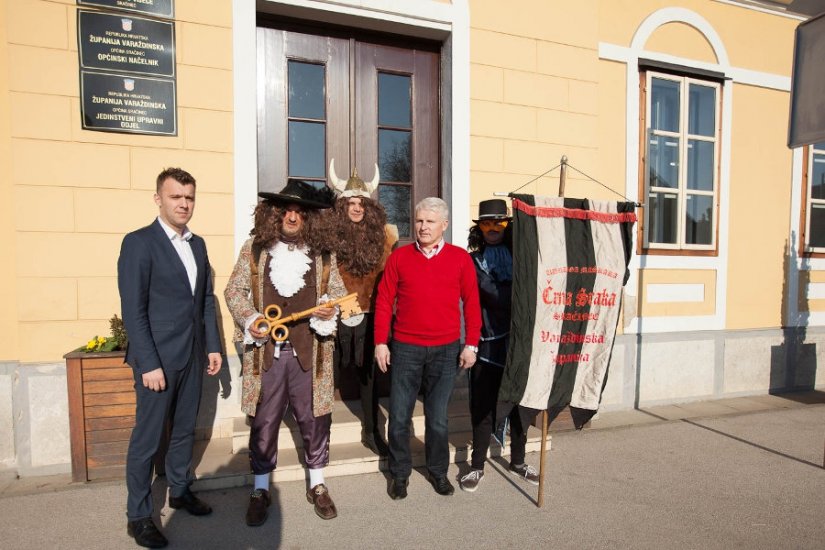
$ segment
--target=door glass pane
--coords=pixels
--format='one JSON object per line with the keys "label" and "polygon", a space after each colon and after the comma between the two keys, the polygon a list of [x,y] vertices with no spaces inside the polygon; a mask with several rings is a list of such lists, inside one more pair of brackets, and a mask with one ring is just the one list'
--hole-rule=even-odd
{"label": "door glass pane", "polygon": [[411,219],[412,215],[411,192],[411,187],[402,185],[389,185],[381,184],[379,187],[379,201],[385,208],[388,223],[397,225],[400,239],[411,238]]}
{"label": "door glass pane", "polygon": [[679,139],[671,137],[659,136],[651,134],[649,141],[649,156],[650,186],[657,187],[678,188]]}
{"label": "door glass pane", "polygon": [[288,176],[295,177],[325,178],[326,174],[325,169],[325,125],[321,123],[316,123],[293,121],[289,121],[288,128]]}
{"label": "door glass pane", "polygon": [[378,151],[380,172],[382,181],[411,182],[411,132],[407,131],[388,130],[378,129]]}
{"label": "door glass pane", "polygon": [[811,216],[808,240],[809,245],[813,247],[825,247],[825,204],[812,204],[810,216]]}
{"label": "door glass pane", "polygon": [[816,153],[813,156],[812,168],[810,171],[810,180],[811,198],[816,199],[825,199],[825,150],[822,154]]}
{"label": "door glass pane", "polygon": [[650,210],[649,221],[649,242],[675,244],[677,240],[678,204],[677,195],[668,193],[658,193],[652,192],[649,197],[648,206]]}
{"label": "door glass pane", "polygon": [[324,66],[320,65],[293,61],[288,61],[288,116],[298,118],[325,119],[324,100]]}
{"label": "door glass pane", "polygon": [[680,100],[680,83],[673,81],[656,78],[652,78],[652,83],[651,106],[651,128],[658,130],[673,132],[679,132]]}
{"label": "door glass pane", "polygon": [[688,140],[688,160],[687,183],[688,189],[694,190],[713,191],[714,142],[710,142],[697,140]]}
{"label": "door glass pane", "polygon": [[411,77],[384,73],[378,73],[378,125],[385,126],[411,128]]}
{"label": "door glass pane", "polygon": [[715,136],[715,123],[716,89],[712,87],[695,84],[689,84],[689,133],[691,134],[711,137]]}
{"label": "door glass pane", "polygon": [[685,242],[688,244],[700,244],[707,245],[712,243],[712,237],[713,197],[702,195],[687,195],[686,207]]}

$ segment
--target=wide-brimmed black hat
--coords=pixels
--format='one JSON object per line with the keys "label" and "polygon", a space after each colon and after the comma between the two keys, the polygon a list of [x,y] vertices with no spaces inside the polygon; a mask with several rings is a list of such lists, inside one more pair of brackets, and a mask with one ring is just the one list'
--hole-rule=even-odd
{"label": "wide-brimmed black hat", "polygon": [[509,215],[506,201],[501,199],[491,199],[491,200],[480,201],[478,219],[472,220],[476,223],[485,220],[508,220],[512,218]]}
{"label": "wide-brimmed black hat", "polygon": [[259,192],[258,196],[265,199],[287,204],[295,204],[310,209],[324,209],[332,207],[335,201],[335,193],[328,187],[321,183],[320,187],[316,187],[303,180],[289,179],[285,187],[277,193],[267,192]]}

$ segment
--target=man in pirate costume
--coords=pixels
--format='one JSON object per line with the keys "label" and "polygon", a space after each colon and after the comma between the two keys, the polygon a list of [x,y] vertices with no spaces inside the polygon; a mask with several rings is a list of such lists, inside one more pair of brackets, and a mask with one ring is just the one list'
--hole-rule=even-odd
{"label": "man in pirate costume", "polygon": [[[506,202],[502,199],[484,200],[479,205],[479,215],[468,236],[468,249],[473,260],[478,282],[482,321],[481,335],[477,361],[469,372],[471,421],[473,429],[473,439],[470,471],[460,479],[460,487],[466,492],[475,492],[484,474],[484,468],[496,419],[497,400],[507,356],[511,315],[512,272],[513,268],[511,219],[508,215]],[[511,460],[509,470],[533,485],[538,485],[538,475],[535,469],[524,463],[527,436],[517,408],[513,408],[507,419],[510,427]]]}
{"label": "man in pirate costume", "polygon": [[379,456],[387,456],[389,450],[383,435],[383,426],[378,426],[378,402],[375,385],[376,368],[373,356],[373,320],[374,294],[387,258],[398,241],[398,231],[396,226],[386,224],[386,216],[383,206],[371,197],[379,182],[379,172],[376,164],[374,179],[365,183],[354,170],[349,180],[341,180],[336,177],[333,160],[331,160],[329,173],[334,188],[339,195],[332,213],[332,226],[328,234],[332,237],[331,247],[335,252],[340,273],[348,293],[357,292],[359,305],[363,314],[339,320],[336,338],[336,358],[339,369],[354,369],[359,382],[363,419],[362,443]]}
{"label": "man in pirate costume", "polygon": [[235,341],[244,344],[243,366],[242,410],[250,416],[250,462],[255,481],[246,516],[247,525],[254,526],[263,524],[268,516],[270,475],[277,465],[279,428],[288,405],[300,429],[310,480],[307,498],[322,519],[331,519],[337,516],[337,511],[324,483],[323,468],[328,464],[331,415],[334,398],[333,369],[334,332],[337,324],[337,307],[323,307],[312,315],[288,324],[288,340],[276,343],[259,323],[266,307],[272,304],[279,306],[284,315],[305,310],[346,294],[333,254],[318,254],[313,235],[319,209],[330,208],[334,195],[328,188],[316,189],[304,181],[290,180],[279,193],[260,192],[252,237],[244,243],[225,292],[227,306],[236,324]]}

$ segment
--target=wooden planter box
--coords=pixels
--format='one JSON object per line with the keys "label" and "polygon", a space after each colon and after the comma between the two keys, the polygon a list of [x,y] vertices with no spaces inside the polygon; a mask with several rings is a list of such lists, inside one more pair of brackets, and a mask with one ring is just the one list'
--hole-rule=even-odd
{"label": "wooden planter box", "polygon": [[66,360],[73,481],[88,481],[101,479],[124,478],[126,458],[129,440],[135,420],[135,397],[133,371],[124,361],[125,352],[92,353],[72,352],[64,356]]}

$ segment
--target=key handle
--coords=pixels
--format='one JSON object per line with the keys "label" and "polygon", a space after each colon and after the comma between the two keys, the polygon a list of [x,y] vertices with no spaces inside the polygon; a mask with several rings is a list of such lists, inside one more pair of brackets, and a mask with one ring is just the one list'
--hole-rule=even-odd
{"label": "key handle", "polygon": [[309,316],[319,309],[338,305],[341,312],[341,318],[346,319],[354,315],[362,313],[357,300],[358,294],[352,293],[345,296],[297,313],[292,314],[284,317],[282,309],[278,305],[270,304],[264,309],[264,318],[259,319],[253,323],[254,328],[261,333],[269,334],[274,341],[283,342],[288,338],[289,330],[287,323]]}

